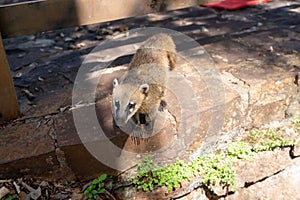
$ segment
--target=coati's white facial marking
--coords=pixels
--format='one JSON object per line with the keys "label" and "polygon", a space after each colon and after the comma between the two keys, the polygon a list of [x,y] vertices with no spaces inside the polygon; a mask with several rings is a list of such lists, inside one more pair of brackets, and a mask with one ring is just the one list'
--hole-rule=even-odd
{"label": "coati's white facial marking", "polygon": [[115,100],[114,103],[114,108],[115,112],[118,112],[120,108],[120,104],[119,100]]}
{"label": "coati's white facial marking", "polygon": [[127,124],[128,120],[130,120],[139,109],[143,102],[145,97],[149,90],[149,85],[147,84],[143,84],[137,87],[132,85],[120,83],[117,79],[114,79],[113,82],[113,102],[112,100],[113,114],[114,118],[117,124],[120,126]]}

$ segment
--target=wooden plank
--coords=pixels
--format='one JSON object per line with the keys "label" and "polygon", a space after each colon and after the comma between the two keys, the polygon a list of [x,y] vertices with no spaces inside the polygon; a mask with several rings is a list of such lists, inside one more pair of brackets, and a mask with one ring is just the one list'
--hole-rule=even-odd
{"label": "wooden plank", "polygon": [[117,0],[47,0],[45,1],[36,1],[28,3],[23,3],[4,6],[0,6],[0,28],[3,38],[13,37],[45,31],[68,27],[104,22],[151,13],[168,10],[178,9],[188,7],[195,6],[204,3],[216,0]]}
{"label": "wooden plank", "polygon": [[19,116],[19,109],[16,94],[10,72],[9,66],[7,61],[5,52],[2,41],[1,34],[0,35],[0,124],[4,122],[5,121],[13,119]]}

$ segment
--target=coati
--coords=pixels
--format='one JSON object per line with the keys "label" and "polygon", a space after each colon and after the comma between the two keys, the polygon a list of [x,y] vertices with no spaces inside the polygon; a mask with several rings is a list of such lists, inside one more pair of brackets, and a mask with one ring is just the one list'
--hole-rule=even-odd
{"label": "coati", "polygon": [[162,99],[164,95],[165,87],[167,79],[167,73],[168,69],[172,70],[175,66],[177,58],[176,51],[176,47],[171,37],[166,34],[161,33],[153,36],[146,40],[142,46],[137,51],[130,62],[128,71],[120,80],[114,79],[113,83],[112,104],[113,115],[116,125],[121,128],[126,126],[130,121],[142,128],[142,125],[146,130],[151,133],[157,112],[163,108],[164,101]]}

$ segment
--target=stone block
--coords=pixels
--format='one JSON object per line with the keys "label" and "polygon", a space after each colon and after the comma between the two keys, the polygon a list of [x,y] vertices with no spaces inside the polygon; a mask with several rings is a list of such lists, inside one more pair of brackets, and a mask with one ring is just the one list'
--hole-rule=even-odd
{"label": "stone block", "polygon": [[23,123],[19,122],[13,123],[0,130],[0,144],[1,148],[0,155],[0,179],[5,178],[17,177],[28,174],[33,175],[41,175],[50,176],[53,170],[59,166],[57,160],[56,162],[54,141],[48,134],[51,128],[51,124],[50,126],[45,119],[39,119],[35,120],[30,120]]}

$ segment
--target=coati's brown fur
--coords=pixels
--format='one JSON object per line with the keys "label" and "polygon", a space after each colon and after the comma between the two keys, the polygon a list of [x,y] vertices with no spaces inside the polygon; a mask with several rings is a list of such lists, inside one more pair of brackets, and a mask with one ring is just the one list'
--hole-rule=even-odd
{"label": "coati's brown fur", "polygon": [[120,82],[116,79],[114,80],[113,97],[113,101],[112,103],[114,120],[119,127],[125,126],[131,118],[135,124],[139,125],[144,124],[147,126],[151,123],[151,129],[157,113],[160,107],[163,96],[164,96],[165,86],[167,79],[167,73],[168,69],[172,70],[175,66],[177,58],[176,51],[176,47],[172,39],[169,35],[161,33],[153,36],[146,40],[142,46],[137,51],[130,63],[128,72],[121,78]]}
{"label": "coati's brown fur", "polygon": [[129,69],[143,65],[143,64],[152,63],[160,64],[164,66],[168,66],[171,71],[174,67],[175,69],[175,64],[177,60],[176,47],[171,37],[166,34],[161,33],[153,36],[146,40],[144,44],[138,49],[132,60],[130,64]]}

